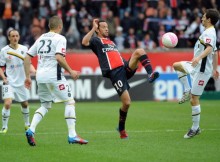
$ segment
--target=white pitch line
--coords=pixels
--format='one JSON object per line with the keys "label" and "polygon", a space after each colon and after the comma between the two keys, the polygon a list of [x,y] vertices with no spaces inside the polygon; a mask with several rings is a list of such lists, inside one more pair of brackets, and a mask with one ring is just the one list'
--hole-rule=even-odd
{"label": "white pitch line", "polygon": [[[134,130],[126,131],[129,133],[149,133],[166,132],[183,132],[187,130],[177,130],[171,129],[167,129],[165,130]],[[109,134],[118,132],[116,130],[114,131],[109,131],[105,130],[107,131],[83,131],[78,134]],[[37,135],[52,135],[67,134],[67,130],[66,132],[49,132],[51,133],[43,132],[36,132]],[[22,136],[26,134],[24,133],[13,133],[7,132],[9,133],[3,134],[1,135],[17,136]],[[203,131],[220,131],[220,129],[200,129]]]}

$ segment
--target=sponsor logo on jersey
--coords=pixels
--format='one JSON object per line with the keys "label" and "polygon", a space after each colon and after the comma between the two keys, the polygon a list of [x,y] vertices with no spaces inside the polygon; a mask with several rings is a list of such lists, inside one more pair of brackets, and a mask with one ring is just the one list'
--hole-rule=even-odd
{"label": "sponsor logo on jersey", "polygon": [[64,90],[65,89],[65,85],[64,84],[60,84],[62,85],[59,85],[59,90]]}
{"label": "sponsor logo on jersey", "polygon": [[103,53],[113,51],[117,51],[118,53],[118,49],[115,47],[111,45],[107,45],[109,46],[106,48],[102,48],[102,51]]}
{"label": "sponsor logo on jersey", "polygon": [[198,84],[199,86],[203,86],[204,84],[204,80],[199,80]]}
{"label": "sponsor logo on jersey", "polygon": [[12,58],[12,56],[9,55],[8,58],[10,61]]}
{"label": "sponsor logo on jersey", "polygon": [[15,69],[18,68],[23,67],[23,63],[21,64],[17,64],[13,65],[15,64],[11,65],[10,66],[11,69]]}

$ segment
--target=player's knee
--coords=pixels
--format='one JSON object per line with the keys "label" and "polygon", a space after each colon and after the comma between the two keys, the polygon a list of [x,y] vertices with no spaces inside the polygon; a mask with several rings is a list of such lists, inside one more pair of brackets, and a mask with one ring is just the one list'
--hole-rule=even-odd
{"label": "player's knee", "polygon": [[143,48],[139,48],[135,50],[135,54],[139,55],[140,56],[147,53],[145,51]]}
{"label": "player's knee", "polygon": [[70,100],[66,102],[65,101],[65,105],[74,105],[75,104],[75,100],[73,99],[71,100]]}
{"label": "player's knee", "polygon": [[192,106],[196,106],[199,105],[199,100],[198,96],[196,96],[192,95],[190,102]]}
{"label": "player's knee", "polygon": [[177,63],[176,61],[174,64],[173,62],[173,67],[175,70],[178,69],[179,65],[178,61]]}
{"label": "player's knee", "polygon": [[190,102],[193,107],[196,103],[195,100],[194,100],[191,98]]}
{"label": "player's knee", "polygon": [[123,107],[124,109],[128,109],[130,107],[131,103],[131,101],[129,100],[127,100],[123,102]]}
{"label": "player's knee", "polygon": [[184,73],[185,76],[186,72],[184,69],[184,68],[180,62],[175,62],[173,65],[174,70],[178,72],[178,71]]}
{"label": "player's knee", "polygon": [[28,102],[26,101],[24,102],[22,102],[21,105],[23,108],[27,108],[28,106]]}
{"label": "player's knee", "polygon": [[5,99],[4,106],[6,109],[10,109],[12,102],[11,100],[6,100]]}

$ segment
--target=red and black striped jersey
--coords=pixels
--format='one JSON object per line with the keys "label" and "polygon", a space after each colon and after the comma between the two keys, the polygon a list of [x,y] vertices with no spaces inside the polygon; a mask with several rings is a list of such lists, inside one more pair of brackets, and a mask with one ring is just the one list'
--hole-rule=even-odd
{"label": "red and black striped jersey", "polygon": [[112,70],[116,68],[124,65],[123,59],[122,59],[121,55],[118,50],[117,47],[114,42],[107,38],[104,38],[92,37],[90,41],[90,46],[89,46],[96,55],[98,59],[102,73],[103,76],[106,76],[107,73]]}

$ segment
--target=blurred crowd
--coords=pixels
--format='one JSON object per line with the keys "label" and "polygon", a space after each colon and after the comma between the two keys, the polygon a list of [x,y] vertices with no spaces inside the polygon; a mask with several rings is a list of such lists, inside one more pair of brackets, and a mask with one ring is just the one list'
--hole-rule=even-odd
{"label": "blurred crowd", "polygon": [[[201,24],[201,18],[204,10],[208,8],[213,8],[220,9],[220,0],[108,0],[104,1],[100,0],[0,0],[0,49],[7,44],[7,33],[12,27],[20,31],[21,38],[20,43],[29,46],[31,46],[38,37],[43,33],[48,31],[47,23],[50,16],[57,15],[63,19],[64,25],[63,34],[67,39],[67,47],[69,50],[74,49],[85,49],[81,45],[81,41],[83,37],[91,28],[93,18],[98,18],[106,20],[109,25],[109,36],[118,46],[119,50],[123,50],[127,48],[134,49],[138,47],[141,47],[147,50],[158,49],[163,49],[161,42],[162,35],[166,32],[173,32],[177,34],[179,41],[177,48],[192,48],[200,33],[204,30]],[[216,26],[218,37],[218,43],[220,43],[220,22]]]}

